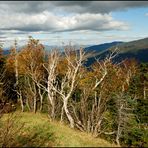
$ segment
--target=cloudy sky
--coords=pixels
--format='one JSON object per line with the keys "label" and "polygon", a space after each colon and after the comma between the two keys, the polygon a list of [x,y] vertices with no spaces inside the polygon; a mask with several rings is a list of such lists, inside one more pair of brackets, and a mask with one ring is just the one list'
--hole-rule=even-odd
{"label": "cloudy sky", "polygon": [[5,47],[13,44],[14,40],[17,39],[20,45],[24,44],[28,38],[29,34],[35,38],[40,39],[42,43],[49,45],[62,45],[62,42],[66,44],[70,42],[74,44],[85,45],[90,45],[97,44],[114,41],[128,41],[148,37],[148,1],[109,1],[42,1],[5,1],[0,1],[0,42],[4,44]]}

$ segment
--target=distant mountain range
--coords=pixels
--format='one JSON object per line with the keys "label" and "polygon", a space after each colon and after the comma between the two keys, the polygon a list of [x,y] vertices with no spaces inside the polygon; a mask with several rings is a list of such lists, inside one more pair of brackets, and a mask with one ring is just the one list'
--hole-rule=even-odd
{"label": "distant mountain range", "polygon": [[[47,52],[55,48],[57,48],[61,50],[61,51],[65,48],[63,46],[49,45],[44,45],[45,49]],[[8,55],[10,52],[10,48],[6,47],[8,48],[4,48],[4,55]],[[81,45],[75,45],[75,48],[78,49],[80,48],[80,46]],[[20,50],[24,47],[22,46],[17,48],[19,49],[17,50]],[[89,45],[82,45],[81,48],[82,46],[84,48],[88,46]]]}
{"label": "distant mountain range", "polygon": [[89,58],[86,63],[87,66],[91,65],[94,61],[95,63],[95,59],[99,59],[101,60],[105,58],[113,49],[118,48],[119,52],[117,56],[115,57],[114,61],[120,62],[121,60],[129,58],[133,58],[137,60],[139,62],[148,62],[148,38],[146,38],[142,39],[128,42],[116,42],[108,43],[92,46],[86,48],[84,49],[88,52],[92,52],[91,56]]}
{"label": "distant mountain range", "polygon": [[[111,51],[112,50],[117,47],[119,49],[119,53],[117,57],[116,55],[115,61],[120,61],[127,58],[135,58],[137,61],[142,62],[148,62],[148,38],[143,38],[145,39],[136,40],[128,42],[117,41],[109,43],[99,44],[100,45],[86,46],[88,47],[83,46],[85,51],[89,53],[91,53],[89,58],[86,63],[87,66],[91,65],[95,60],[95,58],[100,59],[102,59],[106,57],[106,55],[110,53]],[[57,46],[51,46],[45,45],[46,52],[56,47],[62,50],[63,50],[63,47]],[[4,51],[4,55],[7,55],[11,52],[7,49],[5,50]],[[76,48],[78,48],[81,46],[76,45]]]}
{"label": "distant mountain range", "polygon": [[90,46],[85,48],[85,51],[88,52],[92,52],[96,53],[101,52],[113,46],[119,45],[120,44],[125,42],[118,41],[114,41],[116,42],[107,43],[96,45]]}

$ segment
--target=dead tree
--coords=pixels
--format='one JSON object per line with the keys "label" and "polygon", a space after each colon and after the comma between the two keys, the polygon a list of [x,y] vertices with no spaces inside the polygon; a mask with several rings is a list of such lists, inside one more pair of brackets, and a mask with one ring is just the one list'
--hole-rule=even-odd
{"label": "dead tree", "polygon": [[[112,79],[110,75],[110,71],[112,71],[117,66],[112,63],[112,59],[117,55],[117,49],[114,51],[110,53],[105,59],[101,61],[97,60],[96,67],[97,68],[93,67],[93,72],[86,72],[82,73],[83,80],[83,84],[86,78],[86,83],[82,85],[81,89],[82,91],[80,100],[80,104],[79,101],[76,105],[79,103],[80,109],[79,107],[77,111],[74,111],[74,113],[76,121],[76,125],[81,131],[85,131],[90,132],[95,136],[97,136],[102,133],[107,134],[112,134],[116,133],[114,131],[108,132],[107,132],[103,129],[101,129],[101,125],[103,120],[104,120],[104,112],[106,111],[107,107],[107,102],[109,101],[110,97],[110,96],[108,93],[108,91],[112,91],[109,89],[111,89],[108,85],[109,82],[108,79]],[[76,115],[78,114],[75,112],[79,112],[80,115]],[[74,106],[73,109],[74,110]]]}
{"label": "dead tree", "polygon": [[46,91],[48,96],[48,100],[51,106],[51,114],[50,114],[52,119],[56,118],[55,117],[55,91],[53,91],[53,85],[55,88],[54,84],[56,80],[56,68],[59,61],[59,58],[60,54],[58,50],[56,49],[54,49],[49,53],[48,58],[48,62],[43,64],[43,66],[47,72],[47,80],[44,80],[44,81],[46,84],[46,86],[42,85],[42,84],[37,82],[37,85],[41,87]]}
{"label": "dead tree", "polygon": [[18,62],[18,58],[19,54],[17,50],[17,42],[15,39],[14,47],[10,50],[12,50],[12,54],[14,54],[11,56],[14,56],[14,65],[15,79],[15,85],[14,83],[15,89],[14,90],[17,94],[17,99],[21,100],[20,101],[22,113],[24,111],[24,107],[22,95],[19,84],[19,75]]}
{"label": "dead tree", "polygon": [[[65,49],[64,55],[66,59],[67,62],[65,75],[63,77],[59,85],[58,83],[56,88],[52,83],[53,89],[54,91],[58,93],[61,97],[63,102],[63,109],[65,112],[68,119],[70,123],[70,127],[73,128],[74,128],[75,125],[74,120],[68,108],[69,101],[72,94],[75,88],[76,80],[76,78],[78,74],[79,70],[82,65],[82,63],[85,59],[85,53],[81,47],[80,50],[76,51],[75,50],[71,50],[71,47],[69,47]],[[62,117],[61,118],[62,120]]]}

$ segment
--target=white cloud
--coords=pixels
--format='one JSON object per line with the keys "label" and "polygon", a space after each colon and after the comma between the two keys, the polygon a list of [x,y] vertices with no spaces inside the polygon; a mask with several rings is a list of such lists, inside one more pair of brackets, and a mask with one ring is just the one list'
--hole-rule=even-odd
{"label": "white cloud", "polygon": [[[31,34],[42,37],[40,35],[48,36],[51,40],[55,38],[55,34],[63,36],[61,38],[69,39],[75,38],[77,41],[80,38],[86,42],[90,40],[89,36],[90,34],[103,33],[106,31],[115,30],[126,30],[130,27],[127,22],[121,21],[114,19],[110,12],[117,11],[126,10],[130,8],[144,7],[148,7],[148,2],[133,2],[123,1],[119,2],[109,1],[111,2],[103,1],[45,1],[30,1],[26,1],[7,2],[1,1],[0,4],[0,39],[6,39],[10,41],[16,38],[20,40],[24,40],[28,37],[26,36]],[[95,40],[94,38],[97,36],[92,36],[92,39]],[[77,37],[80,33],[81,37]],[[71,34],[72,35],[66,35]]]}
{"label": "white cloud", "polygon": [[0,15],[1,21],[0,25],[0,29],[7,30],[12,30],[24,31],[30,31],[34,32],[43,31],[54,32],[54,31],[58,32],[58,31],[62,32],[67,31],[86,30],[100,31],[111,30],[121,30],[128,29],[128,24],[125,23],[120,21],[114,20],[110,14],[89,14],[91,13],[78,14],[71,16],[59,16],[47,11],[44,11],[44,12],[37,14],[30,14],[32,15],[26,14],[19,14],[15,15],[15,14],[4,15]]}
{"label": "white cloud", "polygon": [[148,13],[145,13],[145,16],[148,16]]}

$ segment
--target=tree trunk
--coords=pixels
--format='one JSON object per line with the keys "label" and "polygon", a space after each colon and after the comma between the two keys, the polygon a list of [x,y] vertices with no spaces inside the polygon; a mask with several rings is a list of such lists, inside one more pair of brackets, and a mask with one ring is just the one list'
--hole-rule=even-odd
{"label": "tree trunk", "polygon": [[119,116],[118,114],[119,118],[118,116],[118,126],[116,138],[116,142],[120,147],[120,142],[119,138],[120,140],[121,130],[121,119],[122,121],[121,113],[123,106],[123,104],[122,104],[119,109],[118,112]]}
{"label": "tree trunk", "polygon": [[53,100],[53,96],[51,96],[51,92],[52,91],[48,90],[48,99],[51,105],[51,110],[49,106],[49,113],[52,119],[56,118],[55,117],[55,105]]}
{"label": "tree trunk", "polygon": [[55,118],[55,106],[53,102],[53,104],[51,114],[52,119],[54,120]]}
{"label": "tree trunk", "polygon": [[33,101],[33,110],[35,114],[37,109],[37,105],[36,92],[36,87],[34,81],[33,84],[34,93],[33,96],[34,94]]}
{"label": "tree trunk", "polygon": [[31,111],[31,108],[29,104],[28,97],[26,100],[26,104],[28,108],[29,111]]}
{"label": "tree trunk", "polygon": [[40,113],[42,111],[43,105],[43,100],[41,98],[40,103]]}
{"label": "tree trunk", "polygon": [[63,106],[61,112],[61,117],[60,122],[63,122],[64,108]]}
{"label": "tree trunk", "polygon": [[145,83],[144,81],[143,93],[143,98],[145,101],[146,97],[146,90]]}
{"label": "tree trunk", "polygon": [[120,134],[120,124],[119,122],[118,127],[116,138],[116,142],[119,147],[120,145],[120,140],[119,142]]}
{"label": "tree trunk", "polygon": [[24,112],[24,106],[22,96],[20,92],[20,100],[22,112]]}
{"label": "tree trunk", "polygon": [[102,128],[101,127],[102,118],[101,120],[101,117],[98,121],[97,125],[95,127],[93,135],[96,137],[98,136],[98,129]]}
{"label": "tree trunk", "polygon": [[43,106],[43,94],[41,94],[41,90],[39,85],[37,83],[38,89],[38,90],[40,98],[40,109],[39,109],[41,113]]}
{"label": "tree trunk", "polygon": [[37,104],[35,103],[37,103],[36,98],[36,96],[34,96],[34,105],[33,110],[35,114],[36,112],[36,108]]}
{"label": "tree trunk", "polygon": [[64,110],[68,119],[70,123],[70,127],[73,128],[74,128],[74,121],[72,117],[69,112],[68,108],[67,107],[67,100],[66,99],[62,99],[64,100],[64,106],[63,104]]}

